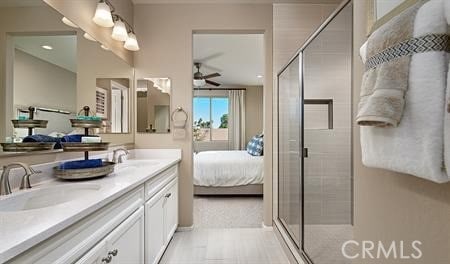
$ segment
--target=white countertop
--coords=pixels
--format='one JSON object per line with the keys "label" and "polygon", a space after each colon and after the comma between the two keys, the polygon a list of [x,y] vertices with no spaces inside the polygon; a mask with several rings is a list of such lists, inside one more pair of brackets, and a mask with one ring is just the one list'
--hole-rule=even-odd
{"label": "white countertop", "polygon": [[[29,249],[33,246],[47,239],[101,208],[155,176],[166,169],[180,162],[180,157],[165,157],[162,159],[154,159],[142,160],[142,164],[151,160],[152,165],[146,166],[119,168],[113,173],[106,177],[89,181],[75,182],[56,180],[56,179],[40,183],[34,186],[30,191],[41,188],[58,185],[62,188],[68,184],[95,184],[101,186],[99,190],[94,193],[85,196],[68,202],[53,206],[44,208],[22,211],[0,212],[0,264],[12,258]],[[0,200],[8,197],[4,196]],[[27,191],[19,191],[18,193]]]}

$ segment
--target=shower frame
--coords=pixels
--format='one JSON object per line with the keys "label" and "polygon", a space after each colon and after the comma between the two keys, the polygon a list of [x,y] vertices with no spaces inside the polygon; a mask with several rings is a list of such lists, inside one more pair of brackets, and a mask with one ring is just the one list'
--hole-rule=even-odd
{"label": "shower frame", "polygon": [[[277,116],[277,140],[278,150],[280,147],[280,117],[279,119],[280,107],[279,101],[280,95],[280,88],[279,90],[280,77],[298,57],[299,59],[299,78],[301,105],[301,109],[300,114],[301,118],[300,133],[300,147],[299,151],[301,154],[301,171],[299,172],[301,191],[300,211],[301,217],[300,229],[301,231],[299,244],[297,243],[288,229],[284,220],[280,219],[280,198],[279,186],[280,180],[280,159],[279,150],[276,157],[278,166],[277,177],[278,186],[277,197],[278,210],[277,217],[274,222],[275,226],[280,230],[282,228],[285,233],[280,232],[282,237],[285,239],[289,239],[291,243],[288,243],[288,246],[291,251],[293,250],[292,245],[296,247],[296,251],[305,263],[310,264],[314,264],[305,250],[304,235],[304,192],[304,159],[307,158],[307,149],[305,152],[304,139],[304,105],[308,103],[308,99],[304,98],[304,66],[303,54],[306,48],[318,37],[321,32],[325,30],[330,23],[340,14],[343,9],[350,5],[353,5],[353,0],[344,0],[310,37],[305,42],[294,54],[288,62],[277,72]],[[353,151],[351,151],[351,165],[351,224],[353,224],[353,198],[354,194],[353,187]],[[353,74],[353,54],[351,54],[351,71]],[[353,98],[353,79],[351,82],[351,98]],[[350,129],[350,136],[353,140],[353,129]],[[353,52],[353,35],[352,33],[351,49]],[[353,104],[350,109],[353,116]],[[353,144],[351,139],[351,149],[353,149]],[[353,18],[353,9],[351,15]],[[295,258],[297,254],[293,254]]]}

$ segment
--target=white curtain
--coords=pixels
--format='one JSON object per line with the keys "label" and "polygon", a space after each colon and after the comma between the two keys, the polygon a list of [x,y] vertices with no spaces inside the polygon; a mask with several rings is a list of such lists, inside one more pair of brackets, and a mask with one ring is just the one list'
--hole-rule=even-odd
{"label": "white curtain", "polygon": [[245,149],[246,145],[245,138],[245,90],[229,90],[229,115],[228,119],[229,139],[229,150],[241,150]]}

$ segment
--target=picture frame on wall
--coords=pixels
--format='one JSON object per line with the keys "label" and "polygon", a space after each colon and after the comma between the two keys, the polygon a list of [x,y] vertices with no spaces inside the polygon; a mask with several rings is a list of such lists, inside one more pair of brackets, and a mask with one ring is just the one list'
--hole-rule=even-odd
{"label": "picture frame on wall", "polygon": [[104,119],[108,119],[108,110],[107,112],[108,106],[108,97],[107,90],[99,87],[96,87],[96,111],[95,109],[96,116],[100,117]]}

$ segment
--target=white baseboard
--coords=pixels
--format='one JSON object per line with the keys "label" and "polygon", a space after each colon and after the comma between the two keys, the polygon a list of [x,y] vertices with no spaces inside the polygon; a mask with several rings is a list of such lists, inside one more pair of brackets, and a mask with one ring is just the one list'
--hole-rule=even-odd
{"label": "white baseboard", "polygon": [[189,232],[193,230],[194,229],[194,225],[192,225],[190,226],[185,227],[179,226],[177,227],[176,232]]}

